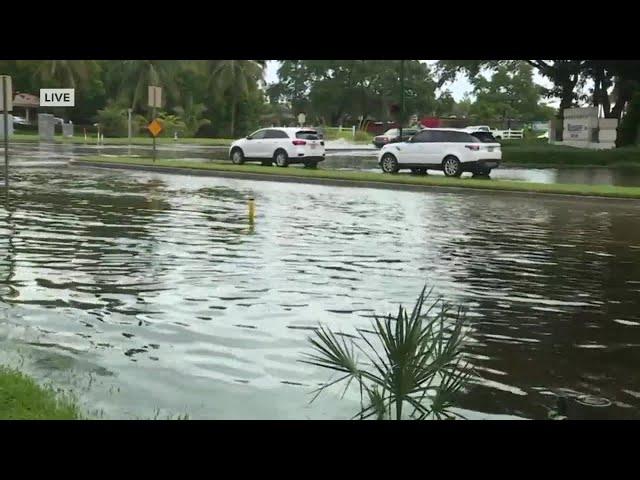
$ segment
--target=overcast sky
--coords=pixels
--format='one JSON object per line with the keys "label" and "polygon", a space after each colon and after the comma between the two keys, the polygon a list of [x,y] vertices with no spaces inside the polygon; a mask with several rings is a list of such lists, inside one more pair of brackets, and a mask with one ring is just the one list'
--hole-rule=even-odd
{"label": "overcast sky", "polygon": [[[466,77],[466,76],[459,75],[455,82],[446,86],[451,91],[452,95],[457,102],[464,97],[465,93],[471,93],[472,87]],[[266,73],[266,79],[267,83],[273,83],[277,81],[277,73],[280,63],[279,61],[272,60],[267,62]],[[534,82],[546,87],[550,87],[551,85],[545,78],[541,76],[534,70]],[[548,99],[550,106],[556,106],[560,103],[555,99]],[[438,60],[420,60],[429,64],[432,64]]]}

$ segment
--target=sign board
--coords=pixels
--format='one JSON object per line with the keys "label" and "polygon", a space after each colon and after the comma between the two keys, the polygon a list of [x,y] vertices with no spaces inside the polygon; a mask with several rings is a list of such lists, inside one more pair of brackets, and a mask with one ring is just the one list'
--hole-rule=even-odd
{"label": "sign board", "polygon": [[304,113],[300,113],[297,118],[298,118],[298,120],[299,124],[303,125],[305,123],[306,119],[306,117]]}
{"label": "sign board", "polygon": [[598,107],[590,107],[588,108],[577,108],[565,109],[563,113],[563,141],[588,142],[592,141],[592,134],[593,130],[598,128]]}
{"label": "sign board", "polygon": [[6,99],[7,105],[7,112],[13,111],[12,110],[13,97],[12,92],[12,81],[10,76],[0,75],[0,111],[4,111],[4,103]]}
{"label": "sign board", "polygon": [[547,131],[551,128],[548,121],[541,122],[543,121],[539,121],[537,122],[533,122],[532,125],[532,129],[535,131]]}
{"label": "sign board", "polygon": [[153,137],[156,137],[162,132],[163,128],[161,124],[158,120],[154,119],[147,127]]}
{"label": "sign board", "polygon": [[75,88],[56,88],[54,89],[40,89],[40,107],[75,107]]}
{"label": "sign board", "polygon": [[161,108],[162,104],[161,100],[162,92],[162,88],[155,86],[148,86],[148,106],[154,108]]}

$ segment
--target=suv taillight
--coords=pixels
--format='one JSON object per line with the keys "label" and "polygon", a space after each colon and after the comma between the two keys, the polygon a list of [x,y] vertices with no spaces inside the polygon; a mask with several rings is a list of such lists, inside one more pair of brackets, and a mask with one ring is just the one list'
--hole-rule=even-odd
{"label": "suv taillight", "polygon": [[293,140],[292,144],[298,146],[302,145],[306,145],[306,141],[302,140]]}
{"label": "suv taillight", "polygon": [[477,151],[481,148],[477,145],[465,145],[465,147],[469,149],[475,151]]}

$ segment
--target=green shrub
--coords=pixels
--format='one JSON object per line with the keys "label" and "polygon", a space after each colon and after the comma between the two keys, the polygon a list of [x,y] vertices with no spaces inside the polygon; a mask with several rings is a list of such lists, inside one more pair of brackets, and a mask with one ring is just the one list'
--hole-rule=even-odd
{"label": "green shrub", "polygon": [[595,150],[549,144],[539,144],[527,142],[509,141],[502,141],[502,162],[507,164],[530,165],[568,166],[607,166],[640,165],[640,149],[636,147],[629,147],[604,150]]}
{"label": "green shrub", "polygon": [[356,131],[355,135],[356,136],[352,138],[357,142],[368,142],[372,141],[373,137],[372,135],[367,132],[361,131]]}
{"label": "green shrub", "polygon": [[[376,318],[372,325],[373,331],[358,330],[358,336],[337,335],[321,325],[310,340],[315,353],[307,355],[303,362],[338,372],[341,377],[320,387],[315,398],[328,387],[342,382],[346,382],[345,393],[352,383],[359,388],[361,409],[354,418],[399,419],[456,418],[450,409],[455,396],[465,384],[470,373],[462,357],[465,317],[461,308],[453,310],[447,303],[436,300],[424,314],[422,309],[430,295],[423,289],[411,314],[407,315],[406,309],[400,307],[397,317]],[[359,358],[358,353],[365,357],[364,362]]]}
{"label": "green shrub", "polygon": [[127,136],[128,132],[127,110],[116,104],[106,105],[104,109],[98,111],[96,117],[96,122],[100,124],[101,131],[106,136],[116,137]]}
{"label": "green shrub", "polygon": [[164,137],[174,137],[174,134],[177,133],[179,137],[184,137],[187,129],[185,124],[180,117],[163,112],[158,115],[158,120],[163,125],[163,129],[159,136]]}

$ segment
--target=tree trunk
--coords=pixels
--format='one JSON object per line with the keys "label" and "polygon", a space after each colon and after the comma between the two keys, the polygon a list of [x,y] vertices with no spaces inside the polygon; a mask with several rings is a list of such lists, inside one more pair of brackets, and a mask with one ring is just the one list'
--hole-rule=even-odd
{"label": "tree trunk", "polygon": [[230,130],[232,139],[235,138],[235,117],[237,105],[235,90],[235,88],[232,95],[231,115]]}

